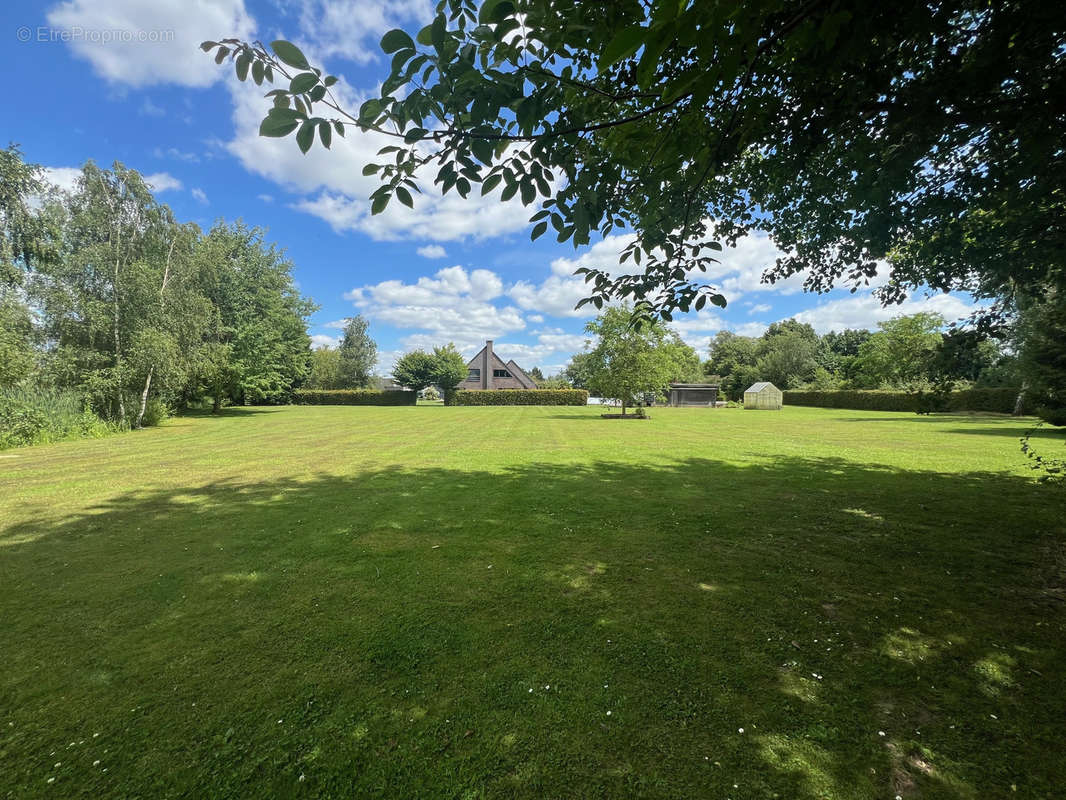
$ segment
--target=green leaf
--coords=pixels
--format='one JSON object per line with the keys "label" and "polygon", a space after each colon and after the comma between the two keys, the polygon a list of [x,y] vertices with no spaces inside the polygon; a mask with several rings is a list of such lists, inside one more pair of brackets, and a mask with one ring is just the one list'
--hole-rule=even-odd
{"label": "green leaf", "polygon": [[380,99],[372,98],[362,104],[360,108],[358,117],[360,122],[368,125],[374,123],[380,115],[382,111],[382,103]]}
{"label": "green leaf", "polygon": [[483,196],[488,194],[496,188],[502,180],[502,176],[499,174],[490,175],[483,183],[481,193]]}
{"label": "green leaf", "polygon": [[432,24],[430,24],[420,30],[416,37],[418,43],[426,46],[430,46],[433,44],[432,35]]}
{"label": "green leaf", "polygon": [[305,154],[310,150],[314,140],[315,130],[317,126],[313,120],[305,120],[297,133],[296,140],[301,152]]}
{"label": "green leaf", "polygon": [[411,49],[415,49],[415,43],[407,33],[400,29],[392,29],[383,36],[380,44],[381,48],[385,53],[390,54],[406,48]]}
{"label": "green leaf", "polygon": [[416,127],[410,129],[405,133],[404,138],[405,143],[411,144],[420,140],[426,136],[427,132],[425,129]]}
{"label": "green leaf", "polygon": [[314,102],[319,102],[325,97],[326,89],[323,85],[319,84],[312,88],[309,94],[310,99]]}
{"label": "green leaf", "polygon": [[368,164],[363,167],[362,172],[362,176],[371,176],[375,174],[380,171],[382,165],[374,164]]}
{"label": "green leaf", "polygon": [[288,66],[298,69],[309,69],[310,65],[301,50],[291,43],[285,40],[276,40],[271,43],[271,46],[278,59]]}
{"label": "green leaf", "polygon": [[597,65],[602,70],[621,60],[634,54],[643,43],[648,33],[646,28],[637,26],[624,29],[617,34],[605,47]]}
{"label": "green leaf", "polygon": [[330,149],[332,138],[332,129],[330,123],[326,120],[320,120],[318,124],[319,136],[322,144],[326,149]]}
{"label": "green leaf", "polygon": [[409,191],[405,188],[401,186],[396,186],[395,193],[400,202],[412,209],[413,207],[413,199]]}
{"label": "green leaf", "polygon": [[337,77],[332,75],[327,75],[323,80],[324,85],[328,88],[332,86],[337,83],[338,79]]}
{"label": "green leaf", "polygon": [[516,182],[507,185],[501,194],[501,201],[507,201],[514,197],[519,188],[519,184]]}
{"label": "green leaf", "polygon": [[297,94],[305,93],[318,84],[319,78],[313,72],[304,72],[293,78],[290,84],[290,92]]}
{"label": "green leaf", "polygon": [[210,52],[210,50],[217,46],[218,43],[213,41],[205,41],[200,44],[200,48],[205,52]]}
{"label": "green leaf", "polygon": [[279,138],[286,136],[298,127],[300,123],[297,119],[278,116],[271,112],[267,117],[262,120],[259,130],[259,136]]}
{"label": "green leaf", "polygon": [[391,196],[384,192],[373,200],[371,211],[372,211],[372,215],[376,215],[382,212],[386,207]]}
{"label": "green leaf", "polygon": [[265,72],[264,66],[261,61],[256,60],[252,63],[251,70],[253,79],[256,85],[261,85],[263,81]]}
{"label": "green leaf", "polygon": [[547,221],[542,221],[535,225],[531,233],[531,240],[535,240],[545,233],[547,229]]}
{"label": "green leaf", "polygon": [[246,80],[251,62],[251,57],[246,53],[242,53],[236,60],[235,64],[236,74],[238,78],[242,82]]}

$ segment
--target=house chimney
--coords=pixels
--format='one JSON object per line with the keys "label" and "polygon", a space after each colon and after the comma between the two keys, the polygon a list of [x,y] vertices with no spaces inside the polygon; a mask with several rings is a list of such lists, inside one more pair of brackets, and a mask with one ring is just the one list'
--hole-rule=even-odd
{"label": "house chimney", "polygon": [[482,373],[483,388],[488,389],[494,389],[494,384],[492,371],[493,357],[493,340],[486,340],[486,344],[484,350],[484,367]]}

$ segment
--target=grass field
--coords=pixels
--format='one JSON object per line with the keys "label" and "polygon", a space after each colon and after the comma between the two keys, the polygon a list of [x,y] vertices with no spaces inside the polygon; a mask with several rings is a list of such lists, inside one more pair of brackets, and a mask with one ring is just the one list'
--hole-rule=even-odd
{"label": "grass field", "polygon": [[[1066,491],[1034,482],[1018,450],[1026,420],[786,408],[783,412],[656,410],[651,421],[603,421],[597,409],[567,408],[309,407],[246,409],[176,419],[156,430],[0,453],[0,797],[765,798],[1063,798],[1066,792]],[[1062,434],[1047,434],[1041,445],[1060,447]]]}

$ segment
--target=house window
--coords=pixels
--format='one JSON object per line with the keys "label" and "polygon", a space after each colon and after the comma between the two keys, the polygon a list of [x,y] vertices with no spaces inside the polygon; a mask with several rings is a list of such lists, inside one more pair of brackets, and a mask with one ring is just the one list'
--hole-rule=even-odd
{"label": "house window", "polygon": [[480,381],[480,369],[474,368],[470,368],[468,371],[467,381]]}
{"label": "house window", "polygon": [[493,377],[498,378],[508,378],[512,377],[510,372],[506,370],[500,369],[493,369]]}

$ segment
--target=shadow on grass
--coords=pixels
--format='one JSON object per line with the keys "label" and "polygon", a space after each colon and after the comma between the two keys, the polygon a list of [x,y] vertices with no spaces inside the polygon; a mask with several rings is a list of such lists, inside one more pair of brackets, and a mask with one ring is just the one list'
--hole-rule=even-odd
{"label": "shadow on grass", "polygon": [[257,796],[770,796],[820,798],[1007,796],[1013,782],[1028,796],[1049,796],[1066,782],[1061,754],[1066,696],[1058,667],[1066,656],[1062,614],[1066,566],[1061,493],[1008,475],[924,473],[866,466],[835,458],[780,458],[746,466],[689,458],[667,466],[525,464],[505,470],[389,469],[258,483],[223,483],[121,495],[84,512],[0,528],[0,616],[5,622],[0,701],[12,726],[0,729],[0,758],[17,794],[43,791],[42,762],[54,748],[103,730],[111,772],[87,769],[65,787],[66,796],[128,795],[165,785],[174,795]]}

